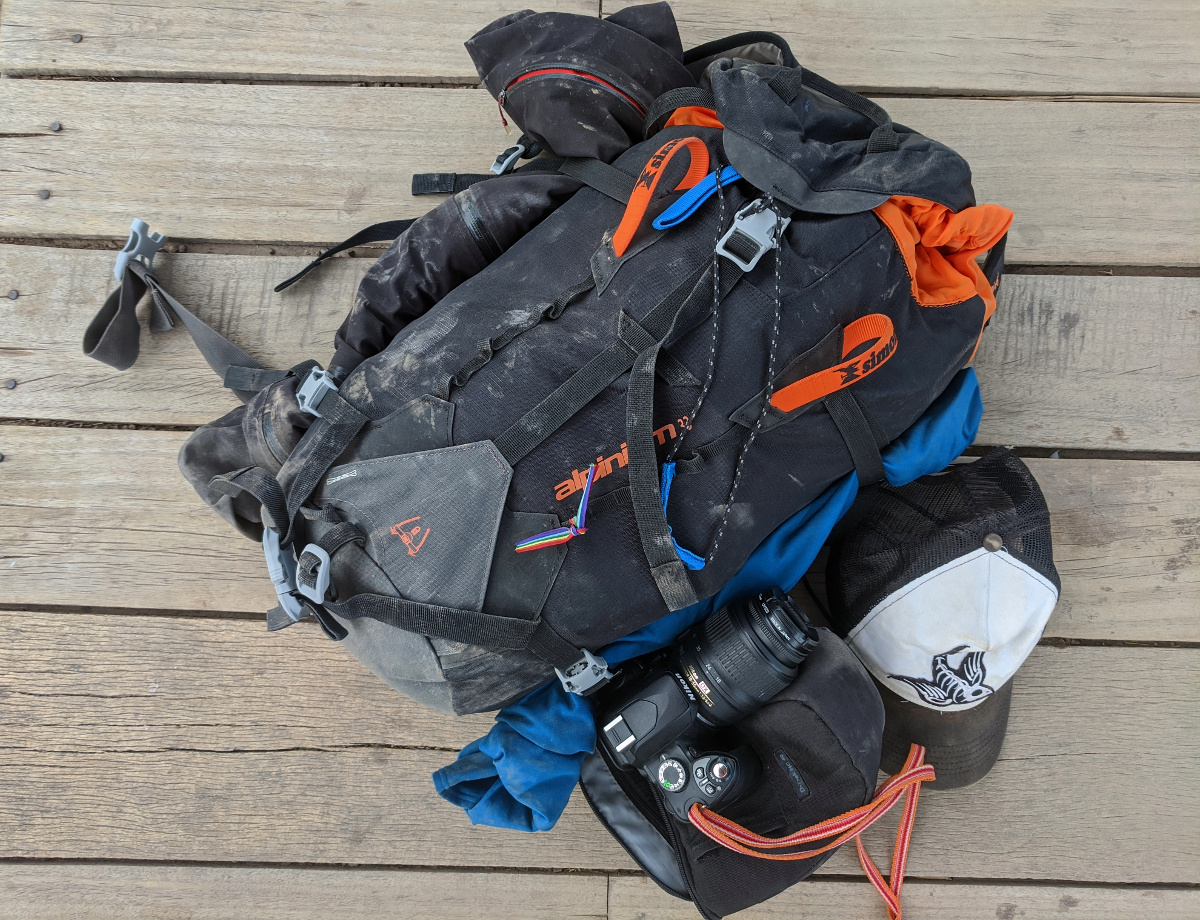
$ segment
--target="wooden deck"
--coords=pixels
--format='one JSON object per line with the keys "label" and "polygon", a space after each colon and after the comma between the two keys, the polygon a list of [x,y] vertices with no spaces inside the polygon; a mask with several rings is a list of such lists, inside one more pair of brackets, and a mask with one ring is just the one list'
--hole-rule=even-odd
{"label": "wooden deck", "polygon": [[[507,139],[460,43],[478,28],[521,5],[493,0],[288,0],[203,4],[195,0],[0,0],[0,382],[0,480],[0,918],[516,918],[639,920],[697,916],[644,878],[577,797],[553,833],[532,836],[475,827],[435,795],[427,775],[489,726],[486,716],[449,720],[404,701],[307,625],[268,638],[259,615],[272,600],[259,552],[203,507],[177,472],[174,456],[189,430],[234,406],[182,332],[144,337],[137,369],[120,375],[80,355],[81,332],[111,286],[112,256],[135,215],[173,238],[160,270],[179,297],[270,367],[325,355],[369,259],[340,259],[285,296],[270,291],[321,247],[375,221],[423,213],[430,201],[407,196],[412,171],[483,168]],[[997,768],[975,787],[923,796],[904,894],[906,919],[1200,918],[1200,153],[1200,13],[1194,0],[1032,0],[886,3],[881,0],[674,0],[686,45],[752,27],[784,33],[804,65],[882,99],[894,117],[958,148],[973,164],[979,196],[1017,211],[999,309],[977,357],[987,409],[979,444],[1012,444],[1027,457],[1051,504],[1063,598],[1016,685],[1010,731]],[[840,852],[816,877],[742,917],[855,919],[886,916],[851,852]],[[538,6],[597,15],[599,0],[550,0]],[[888,825],[867,835],[876,854],[889,850]]]}

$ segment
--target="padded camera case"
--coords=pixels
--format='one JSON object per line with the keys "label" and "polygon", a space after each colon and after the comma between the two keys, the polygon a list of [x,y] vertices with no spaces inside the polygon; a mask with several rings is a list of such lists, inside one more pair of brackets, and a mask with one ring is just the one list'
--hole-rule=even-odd
{"label": "padded camera case", "polygon": [[[798,678],[764,707],[730,730],[752,746],[762,765],[761,777],[751,793],[721,809],[722,815],[758,833],[771,836],[787,835],[867,803],[875,792],[884,722],[884,706],[865,668],[844,642],[827,629],[819,629],[820,642],[802,666]],[[723,848],[689,824],[670,816],[660,797],[666,795],[637,772],[622,770],[609,761],[601,744],[584,763],[581,786],[596,815],[636,861],[664,890],[683,899],[692,900],[705,918],[719,918],[764,901],[809,876],[835,852],[806,860],[786,862],[757,859]],[[602,693],[596,711],[605,711]]]}

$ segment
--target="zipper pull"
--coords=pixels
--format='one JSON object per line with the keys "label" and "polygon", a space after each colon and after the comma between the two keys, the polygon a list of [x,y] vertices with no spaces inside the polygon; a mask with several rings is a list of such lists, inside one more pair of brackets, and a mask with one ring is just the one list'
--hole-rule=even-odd
{"label": "zipper pull", "polygon": [[507,89],[501,91],[497,99],[498,110],[501,122],[507,135],[511,136],[511,131],[503,109],[503,105],[506,98]]}

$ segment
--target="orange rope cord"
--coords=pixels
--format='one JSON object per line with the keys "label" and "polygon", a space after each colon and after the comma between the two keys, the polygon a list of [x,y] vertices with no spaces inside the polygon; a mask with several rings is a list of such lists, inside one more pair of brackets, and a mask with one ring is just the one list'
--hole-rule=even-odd
{"label": "orange rope cord", "polygon": [[[921,783],[935,779],[934,767],[924,763],[925,748],[913,744],[903,770],[879,788],[871,802],[840,815],[788,835],[776,838],[763,836],[697,804],[689,810],[689,821],[706,836],[727,849],[758,858],[779,861],[791,861],[808,859],[824,854],[854,837],[864,871],[887,905],[889,920],[901,920],[900,896]],[[885,880],[863,847],[859,835],[886,814],[902,798],[906,799],[895,845],[890,880]],[[761,852],[825,840],[834,838],[818,848],[784,853]]]}

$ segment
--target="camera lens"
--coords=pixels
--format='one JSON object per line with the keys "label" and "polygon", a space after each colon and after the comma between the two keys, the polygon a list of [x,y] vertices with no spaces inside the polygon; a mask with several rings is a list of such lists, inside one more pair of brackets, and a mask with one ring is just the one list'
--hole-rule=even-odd
{"label": "camera lens", "polygon": [[684,634],[678,647],[676,666],[697,695],[700,704],[700,717],[712,726],[733,724],[755,711],[792,683],[798,675],[800,666],[818,641],[817,633],[796,603],[778,588],[751,599],[729,604]]}

